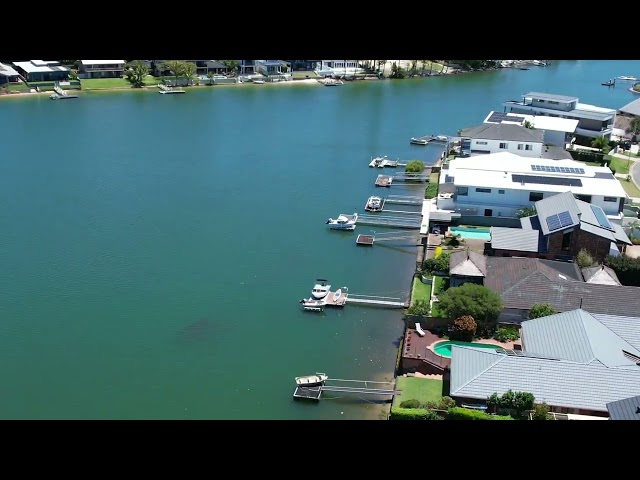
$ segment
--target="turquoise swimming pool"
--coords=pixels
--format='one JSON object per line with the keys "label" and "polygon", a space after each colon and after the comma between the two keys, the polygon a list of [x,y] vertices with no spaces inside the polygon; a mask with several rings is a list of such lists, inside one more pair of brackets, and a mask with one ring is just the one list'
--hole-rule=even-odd
{"label": "turquoise swimming pool", "polygon": [[459,341],[443,341],[435,344],[433,347],[434,352],[439,355],[447,358],[451,357],[451,349],[452,345],[456,345],[494,350],[495,351],[500,346],[480,343],[474,343]]}
{"label": "turquoise swimming pool", "polygon": [[463,238],[474,239],[478,239],[486,241],[490,241],[491,237],[489,228],[485,228],[479,227],[480,228],[458,227],[450,227],[449,230],[452,235],[459,235]]}

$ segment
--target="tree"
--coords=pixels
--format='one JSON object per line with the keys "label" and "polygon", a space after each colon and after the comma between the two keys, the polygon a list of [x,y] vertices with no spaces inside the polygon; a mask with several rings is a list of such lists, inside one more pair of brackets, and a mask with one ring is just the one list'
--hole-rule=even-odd
{"label": "tree", "polygon": [[421,173],[423,172],[425,167],[424,162],[423,162],[419,160],[412,160],[407,163],[405,167],[405,171],[408,173]]}
{"label": "tree", "polygon": [[604,153],[605,154],[607,154],[611,149],[609,142],[604,136],[598,136],[591,141],[591,146],[598,149]]}
{"label": "tree", "polygon": [[443,311],[449,318],[455,318],[467,315],[472,316],[476,322],[492,323],[496,321],[502,310],[503,306],[502,300],[497,293],[482,285],[468,283],[458,287],[450,288],[439,296],[439,310]]}
{"label": "tree", "polygon": [[528,129],[532,129],[534,128],[534,124],[530,121],[529,120],[525,120],[523,124],[523,128],[524,127]]}
{"label": "tree", "polygon": [[216,75],[216,73],[212,71],[210,71],[207,73],[207,77],[209,80],[209,85],[211,85],[213,84],[213,80]]}
{"label": "tree", "polygon": [[165,62],[162,66],[163,70],[168,70],[174,75],[176,86],[178,81],[178,77],[183,76],[185,69],[185,62],[180,61],[176,60],[172,60]]}
{"label": "tree", "polygon": [[427,300],[419,299],[414,302],[407,311],[408,315],[424,316],[428,316],[430,312],[430,304]]}
{"label": "tree", "polygon": [[631,127],[629,132],[635,135],[636,135],[640,134],[640,117],[635,117],[631,122]]}
{"label": "tree", "polygon": [[422,69],[422,74],[424,74],[427,68],[427,63],[430,61],[426,60],[420,60],[421,65]]}
{"label": "tree", "polygon": [[237,70],[239,66],[239,62],[235,60],[223,60],[224,65],[228,68],[230,73],[236,73]]}
{"label": "tree", "polygon": [[593,266],[596,263],[590,253],[583,247],[576,256],[576,262],[580,268],[584,268]]}
{"label": "tree", "polygon": [[135,60],[130,63],[126,76],[127,80],[135,87],[139,88],[143,86],[147,75],[149,74],[149,69],[142,60]]}
{"label": "tree", "polygon": [[537,212],[535,206],[530,206],[532,207],[524,207],[518,210],[516,214],[517,218],[521,218],[533,216],[537,215]]}
{"label": "tree", "polygon": [[535,405],[532,414],[532,420],[538,420],[536,421],[545,420],[549,420],[549,415],[550,407],[545,403]]}
{"label": "tree", "polygon": [[640,258],[633,258],[624,254],[617,256],[606,256],[603,263],[614,270],[618,278],[623,285],[632,286],[640,286]]}
{"label": "tree", "polygon": [[545,303],[546,304],[536,304],[532,306],[529,312],[529,319],[533,319],[537,318],[544,317],[556,314],[557,312],[553,306]]}
{"label": "tree", "polygon": [[475,321],[472,317],[468,315],[464,315],[455,319],[452,323],[453,330],[451,333],[451,339],[470,342],[473,338],[477,329],[477,325]]}
{"label": "tree", "polygon": [[195,77],[196,76],[197,68],[195,64],[191,62],[183,62],[182,69],[182,74],[187,80],[187,84],[190,84],[191,82]]}
{"label": "tree", "polygon": [[448,274],[449,268],[450,254],[445,252],[437,257],[428,259],[423,262],[423,272],[430,274],[436,274],[440,273],[444,274]]}

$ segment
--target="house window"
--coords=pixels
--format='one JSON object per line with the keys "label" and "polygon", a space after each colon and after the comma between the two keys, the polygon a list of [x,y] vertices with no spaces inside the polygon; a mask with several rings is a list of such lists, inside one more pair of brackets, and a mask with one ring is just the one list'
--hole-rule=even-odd
{"label": "house window", "polygon": [[505,190],[498,190],[498,193],[501,194],[505,194]]}
{"label": "house window", "polygon": [[559,105],[559,102],[555,101],[548,101],[549,104],[555,105]]}
{"label": "house window", "polygon": [[487,188],[476,188],[476,192],[481,193],[491,193],[491,189]]}
{"label": "house window", "polygon": [[563,234],[562,240],[562,244],[561,249],[564,251],[569,251],[571,247],[573,232],[567,232]]}
{"label": "house window", "polygon": [[615,197],[604,197],[604,201],[607,202],[617,202],[617,198]]}
{"label": "house window", "polygon": [[533,146],[529,144],[525,145],[525,150],[527,151],[531,151],[533,148]]}
{"label": "house window", "polygon": [[505,142],[501,143],[500,142],[499,147],[501,149],[507,149],[508,147],[508,143],[503,143]]}
{"label": "house window", "polygon": [[574,196],[579,200],[583,201],[587,203],[591,203],[592,197],[589,195],[580,195],[578,194]]}
{"label": "house window", "polygon": [[517,149],[519,150],[523,150],[524,146],[524,144],[518,144]]}
{"label": "house window", "polygon": [[468,187],[457,187],[456,192],[458,196],[467,196],[468,194]]}
{"label": "house window", "polygon": [[489,143],[485,141],[477,141],[476,144],[479,145],[486,145]]}
{"label": "house window", "polygon": [[532,202],[536,202],[543,199],[544,196],[543,193],[537,192],[530,192],[529,197],[529,201]]}

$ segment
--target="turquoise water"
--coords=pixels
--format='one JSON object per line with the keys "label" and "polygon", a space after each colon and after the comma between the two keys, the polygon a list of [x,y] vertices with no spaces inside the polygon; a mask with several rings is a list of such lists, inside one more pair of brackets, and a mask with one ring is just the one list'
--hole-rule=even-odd
{"label": "turquoise water", "polygon": [[486,229],[475,229],[460,227],[450,227],[451,234],[457,235],[459,234],[462,238],[477,239],[487,241],[491,240],[490,230]]}
{"label": "turquoise water", "polygon": [[456,345],[463,346],[493,350],[495,351],[498,347],[494,345],[489,345],[480,343],[476,343],[457,341],[445,341],[436,343],[433,348],[435,353],[444,357],[451,357],[451,351],[452,345]]}
{"label": "turquoise water", "polygon": [[[361,212],[367,197],[381,192],[372,185],[379,171],[367,167],[372,155],[432,161],[441,154],[438,146],[409,146],[409,137],[437,133],[455,135],[458,129],[478,124],[504,101],[531,90],[579,96],[582,101],[616,109],[637,97],[622,88],[602,88],[601,81],[620,75],[640,75],[639,61],[563,61],[546,68],[502,71],[413,80],[351,83],[339,88],[316,86],[204,87],[169,97],[152,92],[81,93],[75,102],[54,102],[45,97],[0,99],[0,125],[3,153],[0,163],[0,363],[0,419],[74,419],[342,419],[377,418],[377,407],[362,399],[346,396],[311,404],[293,401],[294,377],[322,370],[336,378],[378,380],[392,377],[402,328],[401,312],[352,306],[319,314],[302,311],[297,300],[309,294],[316,277],[325,277],[335,286],[348,286],[352,293],[396,297],[408,295],[416,250],[405,241],[360,248],[355,245],[356,235],[372,229],[361,225],[353,232],[330,231],[324,221],[340,213]],[[424,188],[394,184],[384,195],[423,195]]]}

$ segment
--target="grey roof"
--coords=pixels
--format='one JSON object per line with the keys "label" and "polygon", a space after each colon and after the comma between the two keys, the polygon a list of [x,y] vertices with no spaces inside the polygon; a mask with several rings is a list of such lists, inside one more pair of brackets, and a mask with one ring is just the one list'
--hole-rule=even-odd
{"label": "grey roof", "polygon": [[[484,284],[500,294],[506,308],[527,310],[536,304],[549,303],[559,312],[582,308],[592,313],[633,317],[640,312],[640,287],[606,285],[568,280],[552,280],[541,272],[535,272],[527,276],[507,289],[504,289],[505,280],[500,278],[494,279],[490,269],[485,280]],[[496,284],[503,289],[495,288]]]}
{"label": "grey roof", "polygon": [[527,352],[531,351],[549,357],[581,363],[589,363],[596,360],[608,367],[620,367],[625,366],[636,367],[636,362],[625,356],[623,352],[627,352],[640,358],[640,351],[589,313],[583,310],[579,309],[522,322],[521,327],[521,336]]}
{"label": "grey roof", "polygon": [[620,112],[626,113],[635,116],[640,116],[640,98],[639,98],[627,104],[619,109]]}
{"label": "grey roof", "polygon": [[523,95],[523,97],[528,98],[533,98],[548,101],[568,102],[577,101],[578,97],[567,96],[561,95],[551,94],[536,92],[530,92]]}
{"label": "grey roof", "polygon": [[537,402],[544,402],[552,406],[573,408],[607,412],[606,404],[621,398],[640,395],[640,367],[616,367],[608,368],[596,360],[587,364],[522,355],[509,355],[485,349],[478,349],[453,345],[451,357],[451,374],[450,391],[452,396],[485,400],[493,393],[504,394],[507,390],[532,392]]}
{"label": "grey roof", "polygon": [[579,214],[581,213],[573,193],[569,191],[547,197],[540,200],[535,203],[536,212],[540,220],[540,226],[544,235],[551,233],[546,220],[547,217],[566,211],[570,213],[572,224],[565,228],[574,227],[580,223],[580,219]]}
{"label": "grey roof", "polygon": [[582,283],[583,279],[579,269],[575,263],[534,258],[510,257],[486,257],[486,277],[484,281],[484,285],[501,294],[508,292],[521,282],[534,274],[539,274],[548,282],[554,282],[567,283],[572,281]]}
{"label": "grey roof", "polygon": [[636,349],[640,350],[640,318],[636,317],[612,315],[601,314],[595,313],[591,313],[591,315],[612,331],[629,343]]}
{"label": "grey roof", "polygon": [[608,403],[606,405],[611,420],[640,420],[640,396],[635,396]]}
{"label": "grey roof", "polygon": [[546,146],[542,153],[541,158],[546,159],[560,160],[563,159],[573,160],[573,158],[569,152],[562,147],[558,146],[554,146],[548,145],[550,146]]}
{"label": "grey roof", "polygon": [[513,124],[501,124],[488,123],[463,129],[460,134],[461,137],[466,137],[474,139],[500,140],[509,141],[519,141],[526,142],[543,143],[544,132],[540,130],[526,128],[522,126]]}
{"label": "grey roof", "polygon": [[534,252],[538,252],[539,238],[539,230],[498,227],[491,227],[491,248],[495,249]]}
{"label": "grey roof", "polygon": [[604,265],[599,266],[589,267],[581,269],[585,282],[592,283],[611,285],[621,285],[621,284],[615,272],[611,268]]}
{"label": "grey roof", "polygon": [[486,257],[483,255],[470,250],[468,248],[465,250],[461,250],[451,253],[449,258],[450,272],[451,275],[484,277],[486,274]]}

